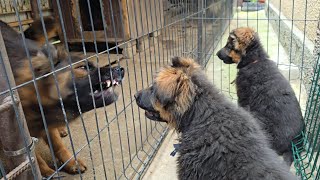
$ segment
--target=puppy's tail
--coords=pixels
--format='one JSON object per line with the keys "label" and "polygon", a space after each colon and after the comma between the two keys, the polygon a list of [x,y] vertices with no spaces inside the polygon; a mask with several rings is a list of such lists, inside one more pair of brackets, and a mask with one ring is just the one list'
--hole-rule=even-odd
{"label": "puppy's tail", "polygon": [[[29,28],[24,31],[25,37],[32,40],[36,41],[40,46],[44,45],[46,41],[45,35],[42,24],[41,19],[36,19],[31,25]],[[54,38],[54,37],[58,36],[58,28],[60,27],[59,24],[53,16],[47,16],[43,18],[47,35],[48,39]]]}

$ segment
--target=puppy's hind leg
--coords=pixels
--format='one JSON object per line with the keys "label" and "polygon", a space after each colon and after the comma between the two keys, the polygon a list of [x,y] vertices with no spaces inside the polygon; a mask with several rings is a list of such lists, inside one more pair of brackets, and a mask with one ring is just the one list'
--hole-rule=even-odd
{"label": "puppy's hind leg", "polygon": [[54,173],[55,172],[52,168],[51,169],[45,161],[41,156],[41,154],[36,152],[36,156],[37,160],[40,170],[42,176],[44,177],[48,177]]}

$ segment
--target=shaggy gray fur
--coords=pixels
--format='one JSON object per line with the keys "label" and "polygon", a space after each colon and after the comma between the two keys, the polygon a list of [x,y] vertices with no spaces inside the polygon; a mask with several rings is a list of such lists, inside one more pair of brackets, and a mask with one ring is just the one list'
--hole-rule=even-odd
{"label": "shaggy gray fur", "polygon": [[[180,95],[178,91],[171,95],[164,94],[159,97],[159,89],[156,82],[149,88],[139,91],[135,96],[138,106],[146,110],[146,116],[153,120],[160,121],[164,121],[155,109],[153,104],[156,100],[160,102],[162,106],[174,116],[176,130],[181,133],[180,141],[181,145],[179,150],[178,165],[178,176],[180,180],[290,180],[297,179],[289,170],[287,166],[270,146],[265,136],[256,120],[246,111],[227,100],[209,81],[203,71],[200,68],[188,73],[189,87],[195,87],[195,92],[192,93],[192,99],[189,107],[187,111],[181,114],[176,112],[176,97]],[[174,68],[184,66],[179,64],[179,58],[172,59]]]}
{"label": "shaggy gray fur", "polygon": [[241,108],[239,108],[224,98],[207,79],[203,73],[200,72],[192,77],[192,81],[200,90],[189,111],[178,119],[178,130],[182,132],[180,155],[178,159],[179,179],[184,180],[190,180],[201,179],[206,180],[210,179],[219,180],[239,180],[243,179],[250,180],[288,180],[297,179],[290,173],[288,168],[274,151],[270,148],[265,136],[256,121],[251,115]]}

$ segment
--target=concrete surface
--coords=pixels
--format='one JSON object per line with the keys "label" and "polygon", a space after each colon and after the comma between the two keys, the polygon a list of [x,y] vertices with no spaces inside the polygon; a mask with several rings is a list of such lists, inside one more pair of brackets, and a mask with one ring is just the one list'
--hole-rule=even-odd
{"label": "concrete surface", "polygon": [[269,0],[269,2],[273,4],[277,10],[278,9],[288,20],[287,21],[294,24],[299,30],[303,32],[305,31],[306,33],[307,38],[309,38],[312,42],[316,38],[317,22],[318,19],[320,14],[319,15],[320,7],[320,1],[318,0]]}
{"label": "concrete surface", "polygon": [[174,144],[178,143],[178,139],[177,141],[178,136],[176,132],[172,130],[171,130],[166,137],[153,160],[150,166],[144,175],[142,179],[143,180],[177,180],[177,172],[176,174],[177,168],[177,164],[176,160],[177,160],[178,155],[177,153],[174,157],[169,154],[174,150],[173,145]]}
{"label": "concrete surface", "polygon": [[[304,32],[304,30],[301,30],[301,24],[293,23],[289,17],[285,17],[283,13],[278,10],[273,4],[274,3],[269,3],[265,12],[270,19],[275,19],[269,22],[277,34],[280,42],[288,55],[289,61],[294,64],[298,68],[304,73],[301,74],[303,82],[306,86],[308,90],[311,85],[311,80],[313,75],[312,70],[315,64],[315,59],[313,55],[314,45],[314,39],[309,40],[307,36],[307,32]],[[314,21],[308,21],[308,25],[312,25],[309,23],[314,23]],[[300,28],[296,26],[298,24]]]}

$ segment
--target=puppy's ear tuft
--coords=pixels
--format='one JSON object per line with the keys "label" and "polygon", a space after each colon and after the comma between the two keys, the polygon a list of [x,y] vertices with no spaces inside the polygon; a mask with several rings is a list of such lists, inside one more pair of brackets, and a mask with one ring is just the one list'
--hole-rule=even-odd
{"label": "puppy's ear tuft", "polygon": [[50,56],[54,59],[56,59],[58,55],[58,51],[57,50],[54,46],[55,45],[49,44],[47,46],[47,44],[43,46],[42,47],[41,52],[48,58],[50,58]]}
{"label": "puppy's ear tuft", "polygon": [[174,58],[173,56],[171,60],[172,64],[172,67],[181,67],[184,65],[180,63],[182,62],[181,61],[180,57],[176,56]]}
{"label": "puppy's ear tuft", "polygon": [[32,65],[34,69],[35,74],[37,77],[45,74],[51,72],[51,65],[50,60],[52,60],[53,65],[55,65],[59,62],[58,53],[56,49],[53,45],[49,44],[50,45],[45,45],[38,51],[36,56],[32,57]]}

